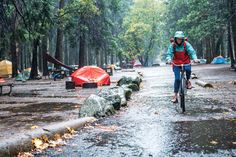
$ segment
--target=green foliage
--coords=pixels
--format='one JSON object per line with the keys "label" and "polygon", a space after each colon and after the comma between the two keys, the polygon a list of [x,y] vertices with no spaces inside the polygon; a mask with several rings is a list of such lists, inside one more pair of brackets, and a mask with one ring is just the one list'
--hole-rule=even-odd
{"label": "green foliage", "polygon": [[131,58],[135,58],[143,56],[152,56],[157,53],[156,52],[157,49],[154,47],[159,47],[161,46],[161,42],[163,39],[163,33],[162,28],[163,24],[162,20],[165,7],[164,3],[160,1],[146,0],[135,0],[133,5],[129,13],[125,18],[124,20],[123,27],[124,32],[122,33],[120,37],[122,38],[123,42],[125,45],[125,49],[124,53],[127,57]]}
{"label": "green foliage", "polygon": [[[169,31],[171,35],[172,33],[173,35],[176,30],[182,30],[186,32],[190,38],[197,40],[201,40],[205,38],[210,36],[219,34],[226,29],[228,13],[227,9],[227,5],[225,1],[203,0],[191,0],[187,1],[175,0],[169,0],[168,10],[166,13],[167,21],[166,21],[168,28],[167,26],[167,31]],[[177,16],[176,14],[177,11]]]}

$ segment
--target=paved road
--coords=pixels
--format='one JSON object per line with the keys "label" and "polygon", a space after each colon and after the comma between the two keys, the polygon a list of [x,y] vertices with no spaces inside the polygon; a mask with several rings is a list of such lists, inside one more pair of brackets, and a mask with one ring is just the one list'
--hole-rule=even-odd
{"label": "paved road", "polygon": [[[49,149],[35,156],[41,156],[45,155],[52,156],[77,156],[86,157],[90,156],[97,157],[108,157],[112,156],[116,157],[137,156],[143,157],[150,156],[217,156],[236,156],[236,123],[235,100],[234,96],[236,92],[234,85],[225,83],[235,78],[235,73],[229,71],[227,67],[222,66],[218,67],[210,66],[195,66],[192,70],[203,77],[201,79],[214,83],[215,89],[205,89],[194,84],[195,88],[188,92],[186,103],[186,114],[182,114],[179,105],[175,105],[170,102],[172,90],[173,75],[170,67],[163,67],[140,69],[144,74],[143,86],[141,90],[133,95],[128,108],[122,109],[119,113],[114,116],[105,118],[100,120],[94,124],[79,131],[77,135],[71,140],[67,141],[67,145],[59,148]],[[219,70],[215,69],[222,68]]]}

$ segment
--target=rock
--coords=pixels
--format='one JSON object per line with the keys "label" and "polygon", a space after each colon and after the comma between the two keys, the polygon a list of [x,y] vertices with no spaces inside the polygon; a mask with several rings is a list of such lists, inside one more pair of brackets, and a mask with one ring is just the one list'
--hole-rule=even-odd
{"label": "rock", "polygon": [[127,77],[123,76],[117,83],[118,86],[121,86],[125,84],[136,84],[139,88],[141,81],[142,83],[142,79],[138,76],[132,77]]}
{"label": "rock", "polygon": [[128,88],[127,85],[122,85],[123,90],[124,88],[125,96],[126,100],[130,100],[131,99],[132,89]]}
{"label": "rock", "polygon": [[105,99],[97,95],[91,94],[85,101],[83,105],[82,105],[79,113],[80,117],[87,117],[91,116],[98,117],[102,117],[114,114],[115,112],[114,107]]}
{"label": "rock", "polygon": [[139,91],[140,88],[139,87],[137,84],[131,83],[132,84],[128,84],[127,87],[131,89],[133,90],[131,91]]}
{"label": "rock", "polygon": [[130,99],[132,92],[132,90],[126,87],[121,87],[115,86],[117,87],[112,87],[104,89],[103,89],[97,94],[101,97],[102,97],[111,103],[116,110],[119,110],[121,106],[126,106],[127,104],[127,100]]}
{"label": "rock", "polygon": [[112,89],[114,88],[105,88],[101,90],[98,94],[98,96],[99,96],[105,99],[110,102],[111,105],[113,105],[114,109],[119,110],[121,106],[121,98],[119,94],[117,93],[119,92],[114,92],[116,91]]}
{"label": "rock", "polygon": [[126,95],[125,94],[126,92],[124,88],[122,87],[113,87],[112,90],[120,96],[121,100],[121,106],[127,106],[127,100],[129,99],[126,99]]}

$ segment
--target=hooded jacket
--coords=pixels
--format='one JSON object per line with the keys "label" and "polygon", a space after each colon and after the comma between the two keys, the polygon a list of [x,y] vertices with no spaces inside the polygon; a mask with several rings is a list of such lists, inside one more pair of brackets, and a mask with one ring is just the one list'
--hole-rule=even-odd
{"label": "hooded jacket", "polygon": [[[173,44],[170,44],[168,48],[166,59],[168,61],[173,60],[171,61],[175,64],[188,64],[190,63],[190,59],[194,60],[197,59],[196,52],[193,48],[191,44],[189,42],[185,41],[181,44],[182,45],[174,44],[176,45],[175,47],[176,51],[174,53],[174,49]],[[187,52],[185,52],[184,43],[186,44],[186,48]]]}

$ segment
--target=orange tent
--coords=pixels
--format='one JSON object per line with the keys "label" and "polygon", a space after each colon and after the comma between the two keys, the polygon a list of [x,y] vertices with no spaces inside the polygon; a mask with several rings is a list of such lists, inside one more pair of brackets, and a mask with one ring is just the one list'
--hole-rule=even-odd
{"label": "orange tent", "polygon": [[100,68],[95,66],[85,66],[77,70],[73,73],[71,75],[72,79],[75,83],[76,86],[83,86],[84,83],[97,83],[98,86],[105,85],[110,85],[110,77],[107,72]]}

